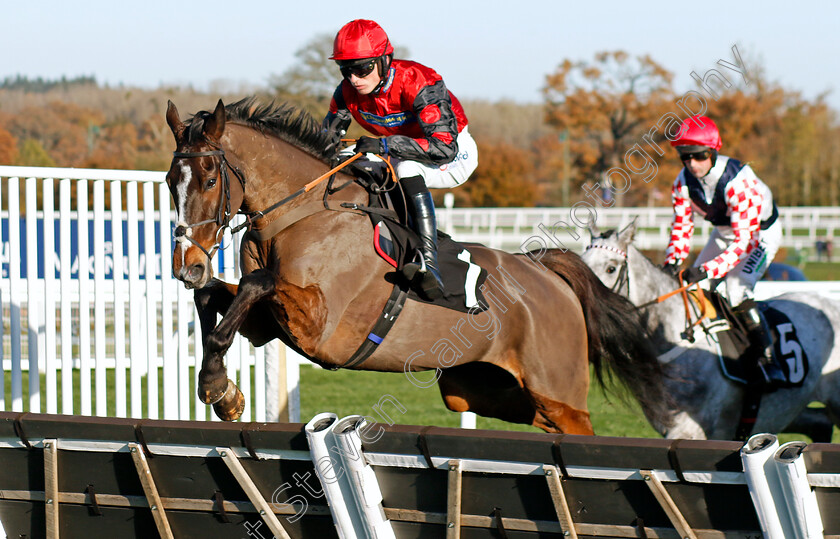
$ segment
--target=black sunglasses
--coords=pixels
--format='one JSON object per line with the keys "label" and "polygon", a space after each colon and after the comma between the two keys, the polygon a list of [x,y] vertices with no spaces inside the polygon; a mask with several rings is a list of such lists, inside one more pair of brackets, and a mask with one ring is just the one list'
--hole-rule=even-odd
{"label": "black sunglasses", "polygon": [[371,74],[375,68],[376,59],[371,59],[366,61],[349,65],[340,65],[340,70],[343,77],[350,80],[351,75],[354,75],[358,78],[364,78]]}
{"label": "black sunglasses", "polygon": [[680,155],[680,159],[685,162],[692,160],[699,161],[703,161],[711,157],[711,150],[704,150],[699,152],[681,153]]}

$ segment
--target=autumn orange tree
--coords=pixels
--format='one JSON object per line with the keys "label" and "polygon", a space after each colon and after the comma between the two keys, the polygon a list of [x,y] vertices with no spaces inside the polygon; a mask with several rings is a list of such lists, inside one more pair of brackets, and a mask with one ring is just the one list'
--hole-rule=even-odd
{"label": "autumn orange tree", "polygon": [[0,126],[0,164],[11,165],[16,163],[17,155],[18,155],[17,142],[16,138],[7,130]]}
{"label": "autumn orange tree", "polygon": [[[479,163],[476,170],[465,184],[450,191],[455,195],[455,206],[492,207],[521,207],[534,206],[539,196],[539,190],[533,179],[534,164],[531,152],[504,142],[482,142],[478,142]],[[434,190],[438,205],[443,197],[443,190]]]}
{"label": "autumn orange tree", "polygon": [[[544,89],[546,122],[555,128],[565,144],[569,144],[569,153],[574,161],[569,168],[572,175],[571,182],[578,186],[587,182],[598,183],[603,187],[608,187],[604,176],[612,167],[622,167],[625,152],[642,139],[641,138],[673,104],[672,74],[647,55],[633,57],[624,51],[598,52],[592,61],[580,61],[564,60],[555,71],[547,76]],[[624,198],[629,203],[638,202],[638,190],[622,193],[626,186],[616,186],[615,197],[620,204]],[[639,186],[646,192],[648,187]]]}
{"label": "autumn orange tree", "polygon": [[714,119],[720,128],[723,142],[722,153],[748,163],[771,189],[776,203],[787,206],[808,205],[837,205],[840,201],[837,182],[840,171],[840,137],[836,112],[829,108],[821,95],[813,100],[805,99],[800,92],[786,89],[777,83],[768,80],[761,65],[751,67],[749,84],[722,91],[718,99],[709,101],[708,115]]}

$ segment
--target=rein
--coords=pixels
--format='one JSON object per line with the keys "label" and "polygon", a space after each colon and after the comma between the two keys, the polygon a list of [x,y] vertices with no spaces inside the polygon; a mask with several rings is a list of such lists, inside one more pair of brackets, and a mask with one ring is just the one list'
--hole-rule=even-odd
{"label": "rein", "polygon": [[[694,341],[694,328],[702,322],[706,315],[706,302],[698,298],[697,301],[700,311],[696,320],[691,323],[691,301],[688,296],[688,289],[697,283],[687,284],[640,305],[636,306],[637,309],[642,309],[662,302],[678,294],[682,297],[685,309],[686,321],[686,329],[682,335],[689,343]],[[623,250],[607,245],[596,244],[592,243],[586,247],[587,250],[591,248],[601,248],[618,254],[622,257],[623,261],[618,279],[611,289],[614,292],[618,293],[623,285],[627,286],[628,298],[630,293],[628,262],[628,254]],[[679,279],[681,283],[684,270],[679,272]]]}
{"label": "rein", "polygon": [[250,226],[253,222],[262,218],[267,214],[296,198],[308,192],[320,183],[345,167],[363,155],[364,154],[358,153],[339,165],[333,168],[321,176],[308,183],[302,188],[274,204],[263,210],[256,212],[254,217],[249,217],[248,221],[232,229],[232,233],[237,232],[246,226]]}
{"label": "rein", "polygon": [[[200,249],[210,260],[220,247],[223,234],[225,229],[229,229],[232,235],[245,228],[250,228],[254,222],[265,217],[269,213],[311,190],[324,180],[330,177],[362,156],[362,153],[358,153],[307,184],[297,191],[265,209],[251,214],[246,214],[246,221],[234,227],[229,226],[232,215],[230,201],[230,184],[228,169],[233,171],[244,191],[245,181],[244,175],[241,170],[229,164],[222,148],[216,150],[197,152],[173,152],[174,158],[188,158],[218,156],[220,160],[220,169],[222,181],[222,189],[218,212],[215,218],[189,224],[179,222],[172,234],[177,243],[191,243]],[[218,226],[215,235],[215,242],[208,250],[192,238],[193,227],[214,223]],[[386,161],[395,179],[397,177],[389,160]]]}

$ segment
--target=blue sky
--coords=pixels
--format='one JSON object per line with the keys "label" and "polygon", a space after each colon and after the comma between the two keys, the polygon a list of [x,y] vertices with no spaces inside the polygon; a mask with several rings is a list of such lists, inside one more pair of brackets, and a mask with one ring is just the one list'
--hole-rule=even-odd
{"label": "blue sky", "polygon": [[382,2],[316,0],[224,2],[213,0],[183,2],[154,0],[135,2],[87,0],[85,1],[4,2],[0,38],[0,78],[17,74],[50,78],[93,74],[102,84],[155,87],[161,84],[189,84],[205,90],[214,79],[261,86],[294,63],[294,53],[319,33],[334,34],[347,20],[370,17],[381,23],[394,43],[409,48],[412,58],[441,72],[448,86],[458,97],[540,102],[545,77],[565,58],[588,61],[596,51],[622,49],[634,54],[648,54],[675,74],[675,88],[679,93],[694,87],[689,72],[712,69],[720,58],[731,62],[733,44],[741,51],[748,69],[760,59],[768,77],[811,98],[827,90],[833,90],[827,101],[840,111],[840,31],[840,2],[734,2],[707,1],[691,3],[626,1],[454,1]]}

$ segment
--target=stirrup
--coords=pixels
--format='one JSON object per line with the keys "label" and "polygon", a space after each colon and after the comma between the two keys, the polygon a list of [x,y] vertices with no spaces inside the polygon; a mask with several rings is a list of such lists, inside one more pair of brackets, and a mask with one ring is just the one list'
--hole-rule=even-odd
{"label": "stirrup", "polygon": [[402,269],[401,272],[406,279],[412,284],[418,277],[418,274],[426,271],[426,267],[425,260],[420,249],[415,249],[415,254],[411,261],[405,264]]}
{"label": "stirrup", "polygon": [[417,249],[414,259],[409,263],[405,264],[402,271],[403,275],[407,278],[413,288],[428,300],[433,301],[443,296],[443,284],[440,276],[435,274],[428,266],[421,250]]}

